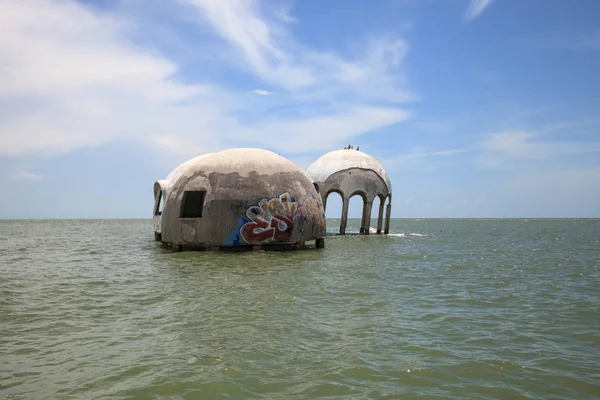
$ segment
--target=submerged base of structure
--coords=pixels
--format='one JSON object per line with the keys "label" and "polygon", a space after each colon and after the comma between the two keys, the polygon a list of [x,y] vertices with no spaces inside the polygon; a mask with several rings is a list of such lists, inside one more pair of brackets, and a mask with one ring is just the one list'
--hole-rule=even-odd
{"label": "submerged base of structure", "polygon": [[325,242],[324,237],[320,239],[316,239],[314,246],[306,243],[306,242],[282,243],[260,244],[228,246],[218,246],[203,244],[173,244],[161,242],[161,245],[165,248],[175,251],[218,251],[229,252],[262,251],[290,251],[304,249],[321,249],[325,247]]}

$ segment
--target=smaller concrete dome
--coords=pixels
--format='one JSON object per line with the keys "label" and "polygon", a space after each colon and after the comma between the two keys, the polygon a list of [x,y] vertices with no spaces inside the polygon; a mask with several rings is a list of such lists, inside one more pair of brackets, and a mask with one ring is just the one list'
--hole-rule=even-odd
{"label": "smaller concrete dome", "polygon": [[364,234],[369,234],[372,208],[374,200],[380,199],[377,227],[378,234],[382,229],[384,206],[387,211],[385,233],[389,233],[389,226],[391,207],[392,188],[390,180],[385,170],[377,160],[365,153],[352,149],[344,149],[327,153],[318,159],[306,170],[321,197],[326,210],[327,204],[327,196],[334,191],[342,197],[342,216],[340,224],[340,234],[345,234],[348,214],[349,201],[352,196],[359,195],[363,200],[363,211],[360,232]]}
{"label": "smaller concrete dome", "polygon": [[325,237],[325,221],[322,200],[304,171],[290,161],[270,151],[259,149],[231,149],[191,159],[173,170],[166,179],[155,184],[155,199],[164,196],[164,210],[155,216],[155,233],[159,241],[178,247],[203,248],[246,246],[292,245],[302,247],[305,241],[320,240]]}
{"label": "smaller concrete dome", "polygon": [[392,192],[391,182],[385,170],[382,166],[376,159],[365,153],[357,150],[353,150],[344,149],[329,152],[322,156],[309,166],[307,173],[314,182],[323,182],[327,181],[329,177],[341,171],[348,170],[354,168],[364,170],[369,170],[375,172],[386,184],[388,193]]}

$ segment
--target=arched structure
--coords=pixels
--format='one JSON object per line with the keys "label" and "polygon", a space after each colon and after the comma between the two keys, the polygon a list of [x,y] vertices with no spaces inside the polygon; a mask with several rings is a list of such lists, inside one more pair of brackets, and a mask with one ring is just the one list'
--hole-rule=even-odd
{"label": "arched structure", "polygon": [[349,198],[358,193],[363,199],[363,209],[360,233],[369,234],[373,201],[378,197],[381,199],[378,213],[377,232],[381,234],[385,207],[386,211],[384,233],[389,233],[392,191],[391,182],[384,169],[377,160],[363,152],[356,150],[345,149],[330,152],[319,158],[307,169],[307,173],[312,180],[320,195],[326,211],[326,204],[328,193],[335,192],[340,194],[343,202],[340,229],[340,234],[344,236],[347,223]]}
{"label": "arched structure", "polygon": [[[325,221],[323,203],[313,184],[304,171],[288,160],[270,151],[258,149],[231,149],[194,158],[177,167],[166,179],[155,182],[154,228],[156,240],[179,249],[188,248],[266,248],[274,246],[281,248],[303,248],[306,241],[315,240],[316,247],[324,247]],[[161,200],[164,204],[161,210]]]}

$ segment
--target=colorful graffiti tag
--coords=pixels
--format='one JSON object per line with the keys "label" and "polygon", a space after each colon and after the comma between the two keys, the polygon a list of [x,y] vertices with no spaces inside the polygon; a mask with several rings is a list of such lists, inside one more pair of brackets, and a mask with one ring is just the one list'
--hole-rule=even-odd
{"label": "colorful graffiti tag", "polygon": [[[244,244],[285,243],[290,241],[295,228],[300,229],[307,219],[307,215],[311,211],[315,210],[316,204],[316,200],[311,197],[307,197],[301,206],[287,191],[278,196],[270,199],[265,198],[259,201],[257,205],[253,205],[247,208],[244,216],[239,219],[238,225],[233,233],[227,239],[227,244]],[[320,224],[321,221],[314,221]]]}

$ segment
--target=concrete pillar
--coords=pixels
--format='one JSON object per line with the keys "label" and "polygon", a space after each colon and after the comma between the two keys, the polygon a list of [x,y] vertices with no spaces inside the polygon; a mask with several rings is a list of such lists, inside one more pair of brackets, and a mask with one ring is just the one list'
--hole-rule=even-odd
{"label": "concrete pillar", "polygon": [[361,219],[360,226],[359,230],[360,234],[364,234],[365,219],[365,215],[367,206],[367,202],[363,200],[363,206],[361,214]]}
{"label": "concrete pillar", "polygon": [[384,201],[380,199],[380,203],[378,216],[377,227],[377,234],[381,234],[382,227],[383,221],[384,209],[385,205],[385,201]]}
{"label": "concrete pillar", "polygon": [[349,199],[345,198],[343,198],[343,204],[341,220],[340,227],[340,235],[345,235],[345,231],[347,224],[348,211],[349,203]]}
{"label": "concrete pillar", "polygon": [[369,234],[371,218],[372,206],[372,201],[365,201],[363,207],[363,216],[362,221],[361,230],[363,234],[367,235]]}
{"label": "concrete pillar", "polygon": [[387,205],[386,210],[386,214],[385,229],[384,233],[387,234],[389,233],[389,229],[391,214],[391,203]]}

